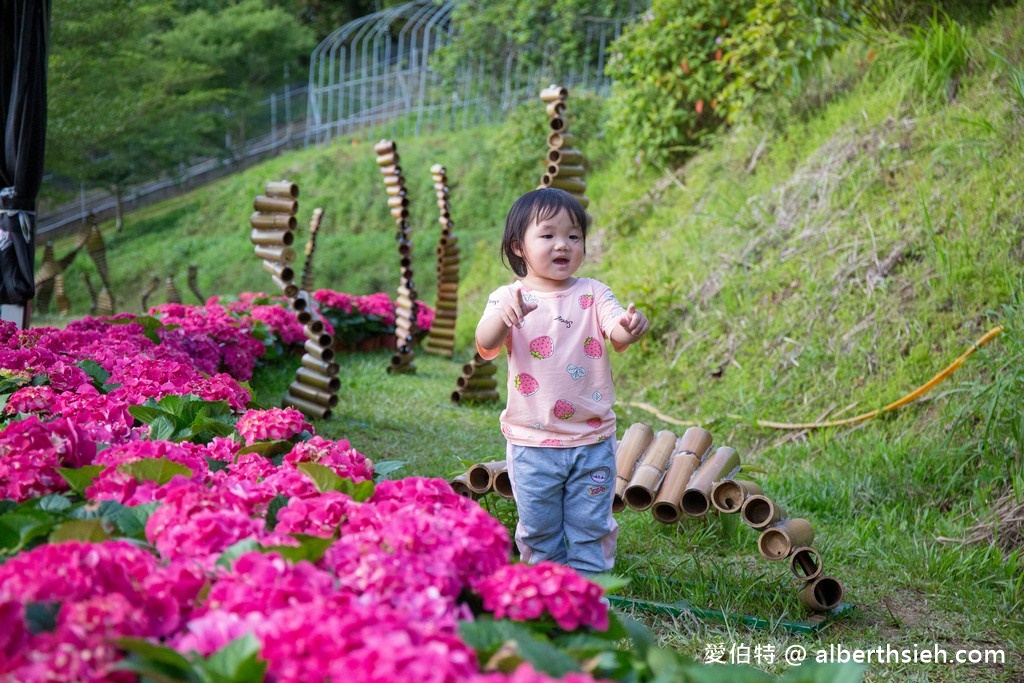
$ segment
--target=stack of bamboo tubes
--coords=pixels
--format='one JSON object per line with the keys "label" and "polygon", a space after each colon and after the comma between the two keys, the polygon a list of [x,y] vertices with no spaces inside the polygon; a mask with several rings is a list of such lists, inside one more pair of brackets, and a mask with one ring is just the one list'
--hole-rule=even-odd
{"label": "stack of bamboo tubes", "polygon": [[301,280],[301,290],[307,293],[313,291],[314,285],[314,280],[313,259],[316,247],[316,242],[324,210],[319,207],[314,210],[310,224],[310,230],[304,250],[304,265]]}
{"label": "stack of bamboo tubes", "polygon": [[457,240],[457,236],[453,234],[453,223],[450,216],[449,188],[445,168],[438,163],[431,167],[431,172],[440,215],[439,220],[442,230],[437,249],[437,277],[438,287],[435,309],[436,313],[427,338],[424,343],[424,351],[452,358],[454,353],[459,274],[460,250]]}
{"label": "stack of bamboo tubes", "polygon": [[180,293],[175,284],[173,274],[169,274],[165,280],[166,303],[181,304],[182,302],[182,298]]}
{"label": "stack of bamboo tubes", "polygon": [[[295,216],[298,208],[299,187],[289,180],[266,182],[263,195],[257,196],[254,201],[255,212],[251,217],[251,240],[255,246],[256,255],[263,259],[263,268],[269,272],[284,296],[288,298],[299,322],[303,324],[306,340],[300,366],[282,401],[283,405],[291,405],[310,418],[329,419],[332,409],[338,403],[337,392],[340,388],[339,367],[334,361],[333,336],[325,331],[324,322],[313,319],[306,297],[300,295],[298,287],[294,282],[294,272],[290,265],[295,260],[295,251],[291,248],[297,223]],[[313,213],[317,226],[323,212],[319,209]]]}
{"label": "stack of bamboo tubes", "polygon": [[390,140],[380,140],[374,147],[376,161],[384,180],[391,215],[395,219],[398,230],[396,236],[400,258],[401,275],[395,303],[396,312],[395,329],[397,351],[392,357],[388,373],[415,373],[413,343],[416,330],[416,318],[417,294],[413,283],[412,258],[412,247],[408,209],[409,201],[395,143]]}
{"label": "stack of bamboo tubes", "polygon": [[492,491],[502,498],[509,499],[513,497],[511,482],[507,469],[507,460],[498,460],[474,464],[465,472],[451,479],[449,483],[457,493],[475,500]]}
{"label": "stack of bamboo tubes", "polygon": [[566,191],[574,195],[585,209],[590,201],[585,194],[586,189],[584,159],[583,154],[572,147],[575,141],[574,135],[568,132],[567,122],[564,117],[568,95],[568,89],[553,85],[541,91],[540,97],[545,102],[550,131],[547,139],[548,149],[544,163],[545,168],[539,188],[555,187]]}
{"label": "stack of bamboo tubes", "polygon": [[201,304],[205,304],[206,299],[198,288],[198,266],[194,264],[190,264],[188,267],[187,276],[187,283],[190,290],[194,296],[198,299]]}
{"label": "stack of bamboo tubes", "polygon": [[497,366],[491,361],[485,359],[478,354],[474,354],[473,360],[463,366],[461,375],[457,381],[457,388],[451,395],[452,403],[469,402],[495,401],[499,399],[496,376]]}
{"label": "stack of bamboo tubes", "polygon": [[52,241],[47,241],[44,250],[40,268],[34,273],[35,296],[34,300],[37,310],[43,312],[47,311],[53,296],[54,284],[54,277],[63,270],[55,258]]}

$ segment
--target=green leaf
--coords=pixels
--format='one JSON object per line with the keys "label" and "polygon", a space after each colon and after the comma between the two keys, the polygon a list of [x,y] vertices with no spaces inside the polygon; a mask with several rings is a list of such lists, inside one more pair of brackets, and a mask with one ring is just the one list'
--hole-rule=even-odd
{"label": "green leaf", "polygon": [[56,628],[56,619],[61,607],[61,603],[54,601],[39,601],[25,604],[25,624],[30,633],[37,635],[44,632],[53,632]]}
{"label": "green leaf", "polygon": [[84,520],[95,519],[101,519],[111,525],[113,525],[117,517],[121,512],[125,506],[119,502],[111,500],[104,500],[100,501],[91,501],[80,504],[70,510],[68,516],[74,519]]}
{"label": "green leaf", "polygon": [[161,440],[174,441],[178,433],[177,427],[173,420],[167,415],[160,415],[149,423],[150,428],[149,437],[150,440]]}
{"label": "green leaf", "polygon": [[149,518],[154,511],[158,508],[160,503],[153,502],[135,506],[126,506],[119,512],[115,518],[115,522],[119,530],[124,534],[129,537],[145,540],[145,528]]}
{"label": "green leaf", "polygon": [[253,634],[248,633],[231,642],[204,660],[197,661],[197,667],[204,680],[210,683],[258,683],[264,680],[268,663],[259,659],[261,644]]}
{"label": "green leaf", "polygon": [[93,380],[93,385],[102,392],[107,393],[107,382],[110,377],[110,373],[97,362],[90,359],[85,359],[75,364],[79,367]]}
{"label": "green leaf", "polygon": [[119,464],[117,470],[133,477],[140,483],[147,481],[151,481],[161,485],[168,483],[174,476],[181,475],[190,479],[194,474],[191,468],[166,458],[145,458],[140,460]]}
{"label": "green leaf", "polygon": [[87,465],[80,468],[57,468],[57,472],[61,475],[75,493],[84,497],[85,489],[92,485],[94,479],[106,468],[101,465]]}
{"label": "green leaf", "polygon": [[0,552],[11,554],[22,549],[35,539],[46,535],[61,520],[44,512],[28,509],[19,509],[18,511],[5,514],[0,517]]}
{"label": "green leaf", "polygon": [[381,461],[375,462],[373,467],[374,471],[374,481],[380,481],[384,479],[389,475],[403,468],[407,464],[403,461],[391,460]]}
{"label": "green leaf", "polygon": [[320,492],[339,491],[342,489],[344,480],[330,468],[319,463],[305,462],[301,462],[297,464],[296,468],[311,478]]}
{"label": "green leaf", "polygon": [[199,677],[194,673],[192,663],[183,655],[172,648],[154,643],[142,638],[128,637],[113,638],[113,643],[135,656],[114,665],[114,669],[131,671],[151,677],[158,681],[183,681],[191,683],[198,683]]}
{"label": "green leaf", "polygon": [[159,344],[161,340],[156,331],[163,328],[172,329],[171,327],[164,326],[159,320],[151,316],[146,315],[142,315],[131,318],[116,318],[108,320],[108,324],[140,324],[143,328],[145,336],[155,343]]}
{"label": "green leaf", "polygon": [[257,453],[265,457],[272,458],[278,455],[286,454],[292,450],[293,446],[292,442],[285,440],[273,440],[271,441],[262,441],[240,448],[237,454]]}
{"label": "green leaf", "polygon": [[36,502],[39,510],[53,514],[63,512],[69,509],[72,505],[71,501],[65,496],[58,494],[50,494],[39,498]]}
{"label": "green leaf", "polygon": [[278,494],[269,502],[266,518],[266,526],[267,530],[272,531],[276,526],[278,521],[277,516],[278,511],[288,505],[289,497],[282,494]]}
{"label": "green leaf", "polygon": [[110,535],[103,529],[103,523],[101,519],[90,519],[86,520],[68,520],[58,525],[50,534],[48,539],[50,543],[56,543],[73,540],[96,543],[111,539]]}
{"label": "green leaf", "polygon": [[290,534],[300,542],[300,546],[289,546],[285,545],[269,546],[258,548],[265,553],[274,552],[293,562],[306,561],[314,563],[320,560],[336,539],[335,537],[324,537],[302,534]]}

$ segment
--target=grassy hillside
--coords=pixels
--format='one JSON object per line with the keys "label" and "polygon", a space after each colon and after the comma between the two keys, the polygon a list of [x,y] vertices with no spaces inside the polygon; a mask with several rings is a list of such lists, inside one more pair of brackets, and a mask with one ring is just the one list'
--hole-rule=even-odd
{"label": "grassy hillside", "polygon": [[[587,189],[595,224],[583,272],[607,281],[623,301],[635,301],[653,320],[652,335],[615,360],[620,434],[638,420],[681,434],[686,424],[701,424],[723,445],[733,446],[767,492],[794,515],[811,520],[827,573],[843,581],[853,610],[813,637],[793,636],[782,622],[804,619],[788,569],[757,558],[754,534],[718,518],[664,527],[639,511],[621,514],[619,570],[678,582],[636,582],[632,594],[769,619],[768,630],[749,631],[743,625],[651,616],[660,638],[701,659],[708,644],[773,645],[780,654],[789,644],[1005,649],[1004,666],[893,664],[869,667],[869,680],[1021,680],[1019,617],[1024,595],[1020,524],[1024,484],[1021,397],[1024,319],[1020,276],[1024,247],[1024,7],[1004,9],[973,34],[971,65],[941,98],[919,84],[922,53],[898,46],[852,44],[810,80],[798,106],[769,123],[738,128],[680,170],[641,168],[601,132],[600,102],[570,96],[568,117],[592,166]],[[515,197],[537,184],[543,152],[543,110],[539,101],[506,124],[449,136],[396,140],[413,202],[416,282],[422,299],[433,301],[433,253],[438,231],[428,167],[441,162],[452,180],[452,212],[463,253],[457,362],[418,356],[416,375],[387,376],[385,354],[345,356],[338,414],[318,430],[348,439],[373,458],[404,460],[404,474],[444,476],[503,454],[494,406],[456,407],[447,400],[462,363],[470,357],[473,330],[486,293],[509,278],[496,255],[504,214]],[[123,310],[139,311],[138,293],[151,278],[173,274],[188,303],[185,267],[199,266],[199,287],[205,295],[272,289],[247,240],[252,198],[267,180],[287,178],[300,185],[300,225],[317,205],[327,212],[315,262],[317,286],[358,293],[395,289],[399,259],[371,144],[347,142],[287,155],[169,203],[129,216],[121,234],[103,225],[115,296]],[[889,404],[923,384],[997,324],[1005,331],[923,399],[878,418],[832,429],[774,429],[762,422],[806,423],[853,416]],[[263,368],[256,384],[261,402],[275,404],[294,367]],[[80,256],[66,274],[78,315],[88,310],[80,277],[93,266]],[[485,500],[504,519],[512,512],[507,503]],[[787,667],[777,661],[762,667],[779,673]],[[74,244],[55,244],[58,258]],[[37,314],[39,324],[60,319]]]}

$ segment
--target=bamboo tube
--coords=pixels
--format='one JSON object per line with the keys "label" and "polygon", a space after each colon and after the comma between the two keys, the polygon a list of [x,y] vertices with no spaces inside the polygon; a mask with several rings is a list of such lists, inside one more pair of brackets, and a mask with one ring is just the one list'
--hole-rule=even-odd
{"label": "bamboo tube", "polygon": [[586,182],[579,178],[564,178],[556,176],[550,179],[549,186],[554,188],[561,189],[574,194],[583,194],[586,190]]}
{"label": "bamboo tube", "polygon": [[762,531],[758,539],[758,549],[762,556],[769,560],[775,561],[787,558],[794,548],[810,545],[814,538],[813,528],[807,520],[800,518],[788,518],[780,521]]}
{"label": "bamboo tube", "polygon": [[580,165],[567,165],[563,163],[562,165],[551,164],[548,168],[548,173],[553,176],[557,175],[559,177],[580,177],[585,176],[586,170],[584,166]]}
{"label": "bamboo tube", "polygon": [[257,245],[254,250],[257,257],[270,261],[275,261],[285,263],[290,263],[294,261],[296,256],[295,250],[287,246],[277,246]]}
{"label": "bamboo tube", "polygon": [[666,524],[677,522],[682,514],[681,499],[691,477],[700,465],[701,455],[710,448],[712,441],[711,433],[701,427],[690,427],[676,442],[664,478],[652,507],[652,515],[659,521]]}
{"label": "bamboo tube", "polygon": [[454,298],[450,299],[441,298],[435,302],[435,309],[437,317],[441,317],[445,314],[448,314],[453,320],[458,307],[458,301]]}
{"label": "bamboo tube", "polygon": [[273,261],[263,260],[261,263],[264,270],[283,281],[288,282],[294,279],[294,272],[292,268],[285,264]]}
{"label": "bamboo tube", "polygon": [[296,312],[296,318],[299,323],[304,325],[305,324],[312,320],[312,314],[308,311],[303,310]]}
{"label": "bamboo tube", "polygon": [[281,181],[269,181],[265,184],[264,193],[270,197],[297,199],[299,195],[299,190],[298,185],[290,181],[285,180]]}
{"label": "bamboo tube", "polygon": [[818,577],[822,572],[823,567],[820,555],[815,548],[807,546],[795,547],[790,554],[790,568],[795,578],[800,580],[809,581]]}
{"label": "bamboo tube", "polygon": [[304,399],[288,392],[284,395],[283,403],[294,407],[308,417],[326,420],[330,418],[332,413],[329,406],[321,405],[315,402]]}
{"label": "bamboo tube", "polygon": [[459,239],[457,235],[451,234],[446,235],[442,235],[439,241],[439,248],[444,248],[446,252],[457,246]]}
{"label": "bamboo tube", "polygon": [[317,238],[324,213],[324,209],[320,207],[315,208],[311,217],[309,228],[309,234],[304,249],[304,257],[303,270],[301,278],[301,286],[303,290],[309,292],[314,290],[314,255],[317,244]]}
{"label": "bamboo tube", "polygon": [[390,208],[403,207],[408,207],[409,203],[409,198],[405,195],[401,195],[397,196],[388,196],[387,203]]}
{"label": "bamboo tube", "polygon": [[263,230],[253,229],[251,232],[251,243],[259,245],[269,245],[290,246],[294,241],[294,233],[287,230]]}
{"label": "bamboo tube", "polygon": [[715,508],[724,513],[738,513],[745,499],[750,495],[761,494],[762,490],[758,484],[748,480],[724,479],[714,484],[711,493],[711,501]]}
{"label": "bamboo tube", "polygon": [[201,303],[205,303],[206,299],[199,290],[198,283],[198,266],[194,264],[190,264],[188,267],[187,282],[189,289],[193,294]]}
{"label": "bamboo tube", "polygon": [[266,213],[254,212],[250,218],[250,224],[252,228],[263,230],[295,230],[297,226],[297,221],[294,215],[289,215],[281,213]]}
{"label": "bamboo tube", "polygon": [[281,290],[283,296],[288,297],[295,297],[298,293],[298,286],[293,282],[289,280],[287,281],[275,275],[272,275],[272,280],[277,287]]}
{"label": "bamboo tube", "polygon": [[382,154],[377,155],[376,160],[377,165],[382,167],[392,165],[396,165],[398,162],[398,156],[393,150]]}
{"label": "bamboo tube", "polygon": [[492,377],[461,377],[457,379],[457,388],[470,390],[487,389],[494,389],[496,386],[496,380]]}
{"label": "bamboo tube", "polygon": [[308,339],[304,344],[304,349],[306,353],[317,359],[325,362],[329,362],[333,360],[335,354],[332,348],[320,346]]}
{"label": "bamboo tube", "polygon": [[499,471],[507,469],[507,464],[505,460],[499,460],[475,464],[467,470],[469,488],[476,493],[485,493],[492,488],[495,475]]}
{"label": "bamboo tube", "polygon": [[739,466],[739,459],[734,449],[726,446],[721,446],[712,455],[705,460],[692,477],[682,498],[682,508],[685,513],[694,517],[706,515],[710,507],[710,494],[713,484],[727,475],[733,470]]}
{"label": "bamboo tube", "polygon": [[513,498],[513,492],[509,474],[506,468],[495,473],[491,489],[501,497],[507,499]]}
{"label": "bamboo tube", "polygon": [[577,150],[563,149],[552,149],[548,151],[547,158],[550,163],[559,165],[560,170],[562,166],[582,166],[584,159],[583,153]]}
{"label": "bamboo tube", "polygon": [[451,206],[449,201],[446,197],[441,197],[436,200],[437,206],[439,210],[446,214],[450,213]]}
{"label": "bamboo tube", "polygon": [[494,375],[497,371],[497,365],[490,361],[486,361],[480,364],[470,363],[464,364],[462,367],[462,373],[466,376],[477,376]]}
{"label": "bamboo tube", "polygon": [[581,206],[585,209],[589,206],[589,199],[584,195],[579,195],[575,195],[575,196]]}
{"label": "bamboo tube", "polygon": [[443,175],[447,172],[445,168],[442,164],[435,163],[430,168],[430,173],[434,175]]}
{"label": "bamboo tube", "polygon": [[454,339],[455,335],[455,331],[454,328],[440,326],[435,329],[434,325],[431,326],[430,334],[437,339]]}
{"label": "bamboo tube", "polygon": [[449,344],[433,343],[429,339],[424,342],[423,348],[425,352],[446,356],[450,358],[454,355],[454,344]]}
{"label": "bamboo tube", "polygon": [[756,530],[762,530],[777,521],[785,517],[785,510],[763,494],[755,494],[747,497],[744,501],[740,510],[741,517],[746,524]]}
{"label": "bamboo tube", "polygon": [[562,131],[565,127],[565,121],[560,117],[557,117],[549,119],[549,126],[551,130],[556,131]]}
{"label": "bamboo tube", "polygon": [[298,296],[292,299],[290,303],[293,310],[298,311],[305,311],[308,307],[308,301],[305,297],[309,295],[304,293],[302,296]]}
{"label": "bamboo tube", "polygon": [[327,376],[334,376],[339,373],[340,367],[338,363],[331,361],[324,361],[305,354],[301,357],[301,365],[308,369]]}
{"label": "bamboo tube", "polygon": [[70,301],[66,293],[66,287],[63,273],[57,273],[54,277],[54,282],[53,295],[55,305],[59,314],[63,316],[70,314]]}
{"label": "bamboo tube", "polygon": [[397,316],[399,311],[404,314],[411,314],[411,311],[415,303],[408,295],[399,294],[395,297],[394,302]]}
{"label": "bamboo tube", "polygon": [[383,181],[385,185],[396,186],[404,186],[401,175],[396,174],[383,174]]}
{"label": "bamboo tube", "polygon": [[[322,347],[330,347],[333,343],[333,339],[331,335],[321,330],[318,332],[311,328],[311,327],[308,323],[304,328],[304,332],[307,338]],[[318,322],[313,320],[311,324]]]}
{"label": "bamboo tube", "polygon": [[[650,426],[644,423],[633,423],[625,432],[617,447],[615,459],[616,463],[616,472],[615,491],[613,505],[613,512],[621,511],[626,506],[622,495],[632,476],[637,461],[648,447],[654,438],[654,433]],[[491,366],[495,368],[490,373],[496,372],[496,366]]]}
{"label": "bamboo tube", "polygon": [[842,600],[844,593],[844,589],[841,583],[833,577],[825,576],[819,576],[806,584],[799,594],[799,600],[806,607],[815,612],[822,612],[831,610],[838,606]]}
{"label": "bamboo tube", "polygon": [[669,459],[675,447],[677,440],[676,434],[668,430],[663,430],[658,432],[637,463],[636,468],[623,494],[623,499],[630,508],[637,510],[644,510],[652,506],[659,485],[667,467]]}
{"label": "bamboo tube", "polygon": [[288,390],[291,394],[298,397],[324,406],[333,408],[338,404],[338,396],[332,392],[327,391],[296,381],[289,385]]}
{"label": "bamboo tube", "polygon": [[336,392],[340,387],[340,379],[335,375],[327,375],[306,367],[299,367],[296,371],[296,380],[308,385],[332,392]]}
{"label": "bamboo tube", "polygon": [[407,190],[405,187],[398,185],[386,185],[385,188],[386,195],[390,197],[400,197],[407,196]]}
{"label": "bamboo tube", "polygon": [[448,481],[454,492],[458,495],[476,500],[479,496],[475,494],[469,489],[467,473],[462,473]]}
{"label": "bamboo tube", "polygon": [[379,167],[381,174],[383,175],[400,177],[402,172],[401,167],[397,164]]}
{"label": "bamboo tube", "polygon": [[399,220],[404,220],[409,217],[409,213],[407,209],[399,207],[390,209],[390,214],[394,219]]}
{"label": "bamboo tube", "polygon": [[552,85],[541,91],[540,96],[541,99],[546,102],[550,102],[558,100],[565,100],[568,96],[568,90],[562,86]]}
{"label": "bamboo tube", "polygon": [[472,402],[478,402],[495,401],[499,399],[499,394],[497,390],[489,391],[456,391],[452,393],[451,398],[453,403]]}
{"label": "bamboo tube", "polygon": [[383,139],[374,144],[374,152],[379,155],[395,151],[395,145],[393,141],[385,139]]}
{"label": "bamboo tube", "polygon": [[173,276],[168,276],[165,281],[167,301],[169,303],[176,303],[178,304],[182,303],[181,296],[174,283]]}
{"label": "bamboo tube", "polygon": [[566,107],[565,101],[555,100],[548,103],[546,107],[546,114],[550,117],[560,117],[564,114]]}
{"label": "bamboo tube", "polygon": [[291,215],[295,215],[298,210],[298,202],[294,200],[280,197],[268,197],[263,195],[255,197],[253,206],[255,211],[267,213],[282,213]]}
{"label": "bamboo tube", "polygon": [[114,313],[114,301],[107,287],[105,286],[101,288],[101,289],[97,297],[96,304],[96,315],[101,316],[112,316]]}
{"label": "bamboo tube", "polygon": [[566,131],[553,131],[548,134],[547,143],[549,148],[558,149],[572,145],[575,143],[575,135]]}

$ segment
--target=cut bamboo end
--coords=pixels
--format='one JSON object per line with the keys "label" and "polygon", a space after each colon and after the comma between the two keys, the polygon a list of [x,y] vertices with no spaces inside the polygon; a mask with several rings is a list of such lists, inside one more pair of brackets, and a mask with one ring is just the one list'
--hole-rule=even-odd
{"label": "cut bamboo end", "polygon": [[456,391],[452,392],[451,399],[453,403],[462,403],[485,402],[497,401],[500,397],[497,390],[489,391]]}
{"label": "cut bamboo end", "polygon": [[324,347],[317,344],[310,340],[307,340],[304,344],[304,349],[307,354],[317,359],[325,362],[329,362],[333,360],[335,353],[331,347]]}
{"label": "cut bamboo end", "polygon": [[467,477],[467,473],[462,473],[448,481],[449,484],[455,493],[461,496],[469,498],[473,500],[477,500],[480,497],[472,491],[468,486]]}
{"label": "cut bamboo end", "polygon": [[260,230],[283,230],[294,231],[297,227],[296,216],[282,213],[266,213],[256,212],[251,215],[250,220],[250,224],[252,228]]}
{"label": "cut bamboo end", "polygon": [[395,151],[395,143],[392,141],[387,139],[383,139],[374,144],[374,152],[379,155]]}
{"label": "cut bamboo end", "polygon": [[254,198],[254,211],[266,213],[279,213],[288,214],[294,216],[298,210],[298,202],[294,200],[281,197],[270,197],[261,195]]}
{"label": "cut bamboo end", "polygon": [[286,246],[278,246],[256,245],[254,250],[257,257],[269,261],[290,264],[295,260],[296,254],[293,248]]}
{"label": "cut bamboo end", "polygon": [[321,405],[332,408],[336,406],[338,402],[338,398],[336,394],[297,381],[288,386],[288,390],[291,394],[298,397],[315,403]]}
{"label": "cut bamboo end", "polygon": [[734,449],[723,445],[715,451],[698,469],[694,474],[683,495],[682,502],[683,511],[688,515],[698,517],[706,515],[711,508],[710,493],[715,482],[725,477],[739,466],[739,459]]}
{"label": "cut bamboo end", "polygon": [[289,392],[284,395],[283,404],[293,406],[308,417],[319,419],[329,419],[332,415],[330,407],[313,402],[294,395]]}
{"label": "cut bamboo end", "polygon": [[540,97],[544,102],[550,102],[567,99],[569,94],[568,89],[557,85],[552,85],[541,90]]}
{"label": "cut bamboo end", "polygon": [[507,470],[507,463],[503,460],[474,464],[467,472],[468,478],[468,483],[471,490],[478,493],[484,493],[492,489],[494,484],[494,480],[498,472]]}
{"label": "cut bamboo end", "polygon": [[806,607],[815,612],[825,612],[833,609],[841,603],[844,593],[844,589],[841,583],[833,577],[825,576],[819,576],[804,586],[799,595],[800,602]]}
{"label": "cut bamboo end", "polygon": [[774,561],[786,559],[794,548],[810,545],[814,538],[814,530],[807,520],[799,518],[788,518],[780,521],[762,531],[758,539],[758,549],[762,556],[769,560]]}
{"label": "cut bamboo end", "polygon": [[790,555],[790,569],[796,579],[801,580],[809,581],[814,579],[821,575],[823,568],[821,557],[815,548],[807,546],[802,546],[793,549]]}
{"label": "cut bamboo end", "polygon": [[297,381],[313,387],[331,392],[336,392],[340,387],[340,379],[335,375],[324,374],[304,366],[297,368],[295,377]]}
{"label": "cut bamboo end", "polygon": [[267,196],[277,198],[297,199],[299,195],[299,188],[296,183],[285,180],[280,181],[269,181],[265,183],[264,192]]}
{"label": "cut bamboo end", "polygon": [[340,365],[332,361],[326,361],[304,354],[300,361],[302,366],[311,370],[330,377],[338,374],[340,370]]}
{"label": "cut bamboo end", "polygon": [[740,511],[741,517],[748,526],[756,530],[762,530],[781,519],[785,516],[785,510],[763,494],[755,494],[747,497],[742,504]]}
{"label": "cut bamboo end", "polygon": [[492,485],[492,490],[504,499],[510,499],[514,497],[510,477],[506,468],[495,473],[494,479]]}
{"label": "cut bamboo end", "polygon": [[725,513],[738,513],[747,497],[751,495],[761,494],[762,490],[758,484],[748,480],[724,479],[714,484],[711,493],[711,502],[718,511]]}

